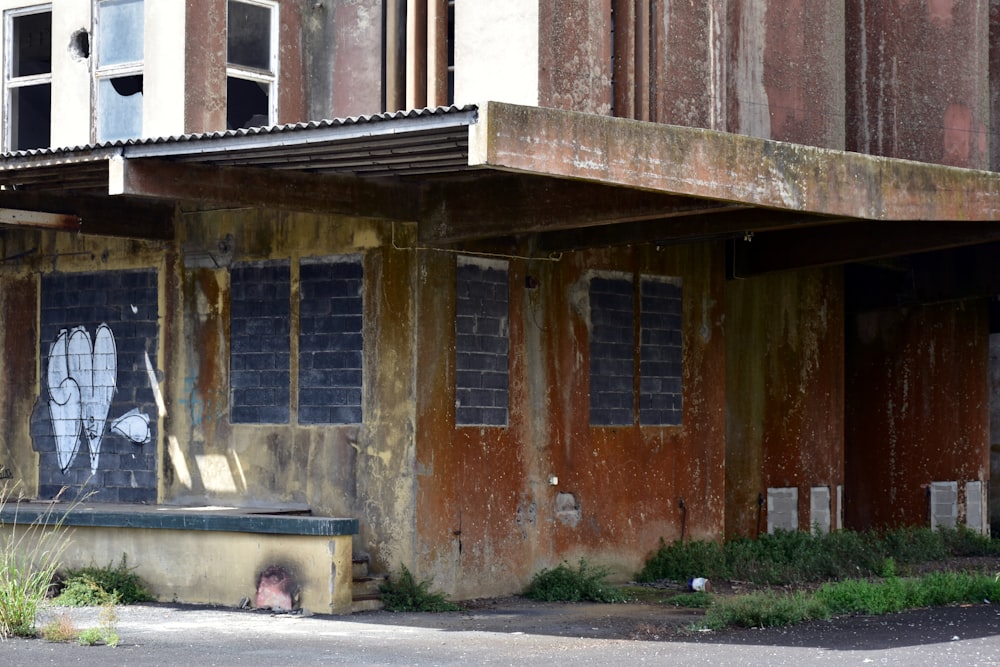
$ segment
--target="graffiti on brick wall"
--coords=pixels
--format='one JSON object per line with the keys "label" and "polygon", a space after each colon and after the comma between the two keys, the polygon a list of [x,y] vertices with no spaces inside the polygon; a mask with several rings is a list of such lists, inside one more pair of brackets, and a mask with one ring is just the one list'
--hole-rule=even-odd
{"label": "graffiti on brick wall", "polygon": [[[70,330],[62,329],[50,348],[47,373],[48,406],[60,469],[65,473],[73,463],[85,438],[88,446],[91,472],[95,474],[99,466],[101,444],[106,432],[108,415],[116,389],[118,360],[114,336],[110,327],[102,322],[93,338],[84,326],[79,326]],[[113,420],[110,430],[137,445],[148,443],[151,438],[148,416],[136,408]]]}

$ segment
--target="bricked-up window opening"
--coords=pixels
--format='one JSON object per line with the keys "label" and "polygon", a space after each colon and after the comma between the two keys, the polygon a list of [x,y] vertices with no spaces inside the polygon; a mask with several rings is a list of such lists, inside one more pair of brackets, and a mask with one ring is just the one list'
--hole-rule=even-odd
{"label": "bricked-up window opening", "polygon": [[508,422],[509,388],[509,273],[507,262],[459,257],[457,265],[456,290],[456,424],[462,426],[506,426]]}
{"label": "bricked-up window opening", "polygon": [[34,450],[39,454],[38,494],[40,498],[66,497],[66,486],[73,498],[83,488],[92,502],[155,503],[157,499],[158,394],[162,374],[155,368],[159,336],[159,276],[153,269],[91,273],[51,273],[41,276],[39,350],[41,358],[40,407],[32,414],[30,430]]}
{"label": "bricked-up window opening", "polygon": [[681,424],[682,378],[682,335],[681,324],[682,290],[679,282],[666,278],[644,277],[640,282],[640,385],[639,416],[641,425],[677,425]]}
{"label": "bricked-up window opening", "polygon": [[95,32],[97,61],[95,72],[96,104],[96,139],[100,142],[140,137],[142,133],[143,99],[144,21],[144,0],[100,0],[97,4]]}
{"label": "bricked-up window opening", "polygon": [[235,265],[231,268],[230,375],[231,403],[231,422],[236,423],[260,424],[267,423],[288,423],[290,418],[290,267],[287,262],[275,263]]}
{"label": "bricked-up window opening", "polygon": [[229,0],[227,7],[227,129],[236,129],[269,125],[277,122],[277,96],[275,90],[278,63],[277,54],[277,5],[272,2],[249,0]]}
{"label": "bricked-up window opening", "polygon": [[634,291],[632,277],[595,277],[590,280],[589,297],[591,322],[590,345],[590,424],[597,426],[633,425],[634,421],[634,368],[635,362]]}
{"label": "bricked-up window opening", "polygon": [[51,12],[48,6],[9,11],[5,13],[6,54],[5,81],[5,146],[10,150],[25,150],[50,146],[51,108],[51,88],[52,42]]}
{"label": "bricked-up window opening", "polygon": [[300,267],[299,397],[298,420],[300,424],[358,424],[362,423],[363,337],[363,266],[359,258],[350,257],[339,261],[303,261]]}
{"label": "bricked-up window opening", "polygon": [[589,287],[590,319],[590,424],[594,426],[632,426],[637,418],[640,425],[678,426],[682,421],[682,335],[681,324],[682,288],[679,279],[669,277],[639,276],[637,295],[634,276],[605,274],[592,276]]}

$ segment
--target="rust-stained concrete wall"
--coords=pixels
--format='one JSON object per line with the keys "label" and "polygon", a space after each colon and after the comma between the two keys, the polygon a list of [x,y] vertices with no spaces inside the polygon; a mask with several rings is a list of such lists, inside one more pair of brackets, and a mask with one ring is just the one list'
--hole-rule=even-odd
{"label": "rust-stained concrete wall", "polygon": [[[307,505],[318,515],[360,517],[363,530],[355,548],[368,552],[384,567],[410,561],[413,525],[412,463],[414,448],[412,378],[413,351],[412,254],[393,249],[392,238],[405,245],[410,230],[348,219],[267,211],[239,210],[183,214],[178,304],[179,321],[169,335],[172,414],[166,424],[163,501],[170,503],[209,499],[255,505]],[[229,261],[284,260],[292,267],[291,302],[295,316],[299,294],[297,268],[300,259],[352,253],[362,257],[364,277],[364,425],[308,425],[296,423],[294,390],[289,423],[265,425],[231,423],[229,415]],[[295,326],[292,330],[291,383],[294,388],[299,374]],[[206,260],[212,253],[229,258],[217,269]]]}
{"label": "rust-stained concrete wall", "polygon": [[983,481],[989,478],[988,323],[986,304],[982,300],[940,304],[895,311],[879,311],[856,314],[848,318],[846,383],[850,399],[846,407],[845,525],[857,529],[928,524],[928,491],[930,482],[945,481]]}
{"label": "rust-stained concrete wall", "polygon": [[[832,498],[836,498],[836,487],[843,484],[844,399],[843,280],[838,268],[768,276],[746,281],[731,281],[726,288],[727,391],[726,476],[726,537],[753,536],[767,529],[766,505],[759,509],[759,497],[767,498],[767,488],[799,488],[799,529],[810,530],[815,520],[809,513],[810,488],[828,486]],[[832,520],[835,516],[835,507],[830,507]]]}
{"label": "rust-stained concrete wall", "polygon": [[[279,0],[278,65],[278,123],[290,123],[381,112],[383,108],[382,64],[384,59],[382,35],[382,3],[375,0],[333,0],[325,2],[301,2],[297,0]],[[186,49],[184,55],[186,102],[184,109],[184,131],[194,133],[224,130],[226,126],[226,40],[226,0],[188,0],[186,19]]]}
{"label": "rust-stained concrete wall", "polygon": [[[724,374],[722,246],[696,245],[658,249],[654,246],[567,254],[555,262],[513,260],[510,265],[510,420],[507,428],[455,427],[454,410],[454,256],[427,252],[420,256],[418,344],[417,566],[420,577],[433,577],[436,584],[461,596],[490,595],[519,590],[536,570],[580,557],[610,566],[618,577],[631,576],[660,538],[712,538],[722,534],[724,498]],[[587,278],[595,269],[681,277],[683,284],[683,425],[678,427],[590,427],[589,422],[588,322],[580,299],[586,300]],[[685,499],[686,518],[678,503]]]}
{"label": "rust-stained concrete wall", "polygon": [[611,39],[610,30],[611,0],[547,0],[539,3],[538,18],[539,22],[538,105],[542,106],[609,115],[611,108]]}
{"label": "rust-stained concrete wall", "polygon": [[989,167],[989,63],[990,0],[945,0],[926,2],[870,2],[866,0],[846,0],[847,68],[849,85],[847,111],[850,122],[847,148],[854,151],[973,168]]}
{"label": "rust-stained concrete wall", "polygon": [[779,140],[841,149],[844,144],[845,119],[843,112],[845,79],[844,62],[844,9],[841,1],[815,3],[804,0],[762,2],[755,0],[742,0],[728,3],[729,48],[726,54],[728,79],[727,100],[728,131]]}

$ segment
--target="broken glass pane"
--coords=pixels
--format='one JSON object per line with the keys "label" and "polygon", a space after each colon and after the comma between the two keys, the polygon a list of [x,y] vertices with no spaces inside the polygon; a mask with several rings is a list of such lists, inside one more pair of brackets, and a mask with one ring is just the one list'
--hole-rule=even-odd
{"label": "broken glass pane", "polygon": [[11,77],[20,77],[51,73],[51,11],[13,16],[11,20],[12,33]]}
{"label": "broken glass pane", "polygon": [[99,79],[98,87],[97,140],[101,142],[140,137],[142,129],[142,75]]}
{"label": "broken glass pane", "polygon": [[102,67],[127,63],[141,62],[144,56],[143,37],[143,0],[102,0],[99,5],[98,58],[98,65]]}
{"label": "broken glass pane", "polygon": [[227,129],[237,129],[264,126],[268,125],[270,121],[269,84],[235,77],[227,77]]}
{"label": "broken glass pane", "polygon": [[229,0],[228,5],[228,62],[233,65],[248,67],[266,71],[271,71],[271,9],[264,6]]}

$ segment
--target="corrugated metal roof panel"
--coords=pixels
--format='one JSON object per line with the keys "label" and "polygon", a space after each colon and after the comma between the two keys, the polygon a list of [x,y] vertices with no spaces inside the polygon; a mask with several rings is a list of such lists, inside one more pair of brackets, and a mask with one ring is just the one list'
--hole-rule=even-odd
{"label": "corrugated metal roof panel", "polygon": [[264,127],[111,142],[65,148],[48,148],[0,154],[0,183],[8,187],[90,188],[107,186],[107,160],[120,156],[126,158],[155,158],[227,166],[246,166],[328,173],[394,175],[445,173],[468,167],[468,126],[477,122],[479,109],[473,105],[410,110]]}

